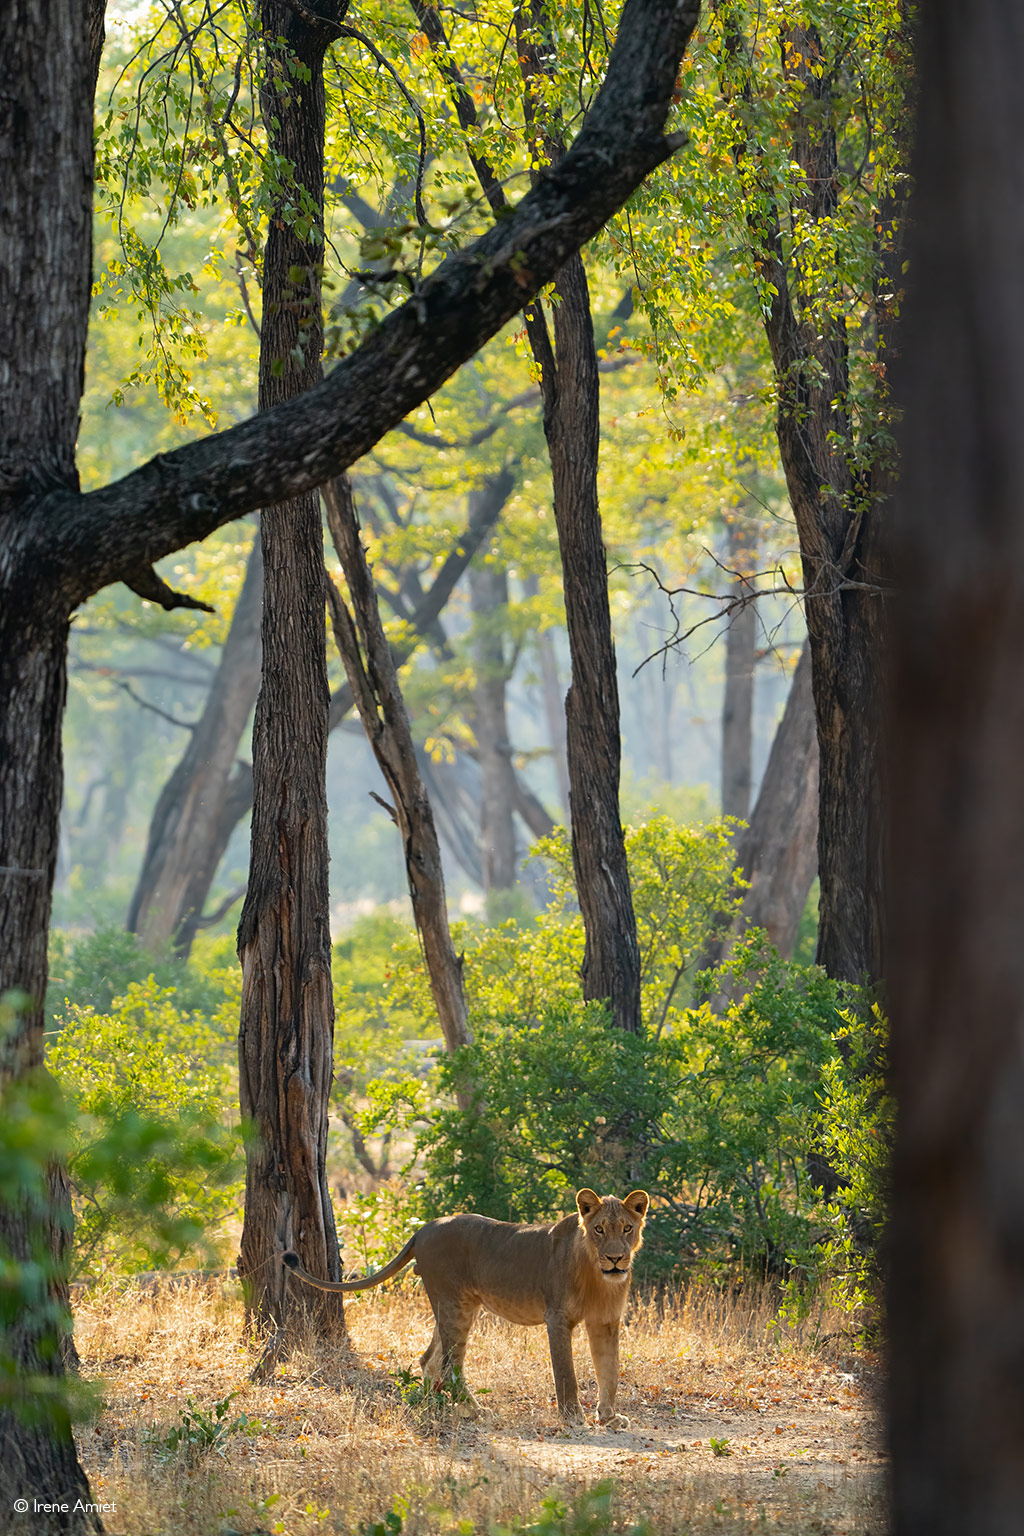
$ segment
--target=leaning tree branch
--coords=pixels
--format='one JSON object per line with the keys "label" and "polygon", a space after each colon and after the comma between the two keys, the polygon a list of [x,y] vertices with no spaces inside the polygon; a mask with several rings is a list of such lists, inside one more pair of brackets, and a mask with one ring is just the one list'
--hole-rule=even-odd
{"label": "leaning tree branch", "polygon": [[211,614],[215,612],[214,607],[189,595],[176,592],[150,567],[143,566],[134,571],[123,573],[119,577],[134,593],[144,600],[154,602],[167,611],[180,608],[202,611]]}
{"label": "leaning tree branch", "polygon": [[342,472],[423,401],[536,295],[576,250],[599,230],[647,176],[685,141],[684,134],[665,133],[679,62],[699,16],[700,0],[627,0],[605,81],[575,143],[558,165],[543,173],[521,202],[472,245],[441,263],[416,292],[314,389],[236,426],[160,456],[117,482],[83,496],[65,488],[39,500],[22,533],[26,567],[45,553],[59,574],[61,592],[70,606],[245,513],[298,496]]}

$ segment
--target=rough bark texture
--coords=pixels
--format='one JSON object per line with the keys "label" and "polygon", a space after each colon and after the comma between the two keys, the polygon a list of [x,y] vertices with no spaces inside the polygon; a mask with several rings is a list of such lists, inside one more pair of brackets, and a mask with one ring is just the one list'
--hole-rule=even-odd
{"label": "rough bark texture", "polygon": [[[239,1044],[241,1110],[256,1132],[247,1142],[245,1215],[238,1266],[251,1321],[278,1331],[298,1312],[314,1314],[319,1332],[345,1334],[341,1296],[314,1292],[314,1301],[287,1284],[279,1253],[294,1248],[312,1274],[340,1280],[340,1260],[326,1173],[326,1146],[333,1063],[333,997],[331,984],[326,779],[329,692],[326,667],[325,578],[319,497],[312,492],[264,509],[260,531],[264,567],[263,670],[253,732],[254,798],[249,883],[239,928],[242,992]],[[271,149],[292,167],[293,186],[284,187],[270,219],[264,262],[259,404],[266,410],[313,387],[320,378],[322,342],[319,267],[323,257],[324,52],[335,32],[301,17],[283,0],[263,0],[261,19],[265,57],[261,104]],[[299,199],[298,188],[318,214],[305,239],[281,210]]]}
{"label": "rough bark texture", "polygon": [[[103,30],[80,4],[62,0],[45,5],[24,0],[6,17],[0,109],[0,163],[3,167],[4,211],[0,226],[0,375],[3,389],[0,435],[0,994],[15,989],[28,997],[4,1043],[0,1057],[0,1093],[42,1063],[43,1002],[47,977],[47,937],[62,790],[61,724],[65,697],[69,613],[56,572],[37,559],[28,531],[51,493],[78,494],[75,454],[91,279],[92,99],[96,49]],[[18,1515],[12,1507],[17,1498],[91,1499],[67,1417],[58,1406],[33,1427],[9,1410],[0,1410],[0,1522],[11,1532],[82,1532],[98,1528],[95,1519],[80,1512]],[[49,1210],[34,1211],[11,1189],[0,1191],[0,1259],[30,1265],[39,1261],[35,1243],[48,1227],[57,1279],[43,1308],[4,1318],[0,1349],[18,1371],[59,1378],[64,1367],[55,1343],[54,1313],[67,1319],[60,1230],[68,1205],[66,1184],[55,1171]],[[83,111],[67,112],[68,98],[82,102]]]}
{"label": "rough bark texture", "polygon": [[185,752],[161,791],[150,825],[147,847],[125,926],[153,949],[173,941],[178,954],[188,955],[223,850],[222,833],[231,783],[231,773],[240,741],[258,694],[261,668],[260,630],[263,582],[262,552],[258,538],[252,552],[212,686]]}
{"label": "rough bark texture", "polygon": [[745,600],[751,589],[746,579],[754,565],[751,536],[745,519],[735,514],[728,526],[727,564],[735,576],[733,583],[734,598],[739,604],[729,616],[726,632],[725,684],[722,715],[721,782],[721,806],[723,815],[746,820],[749,812],[752,783],[752,729],[756,628],[756,604]]}
{"label": "rough bark texture", "polygon": [[355,615],[355,621],[332,582],[328,594],[336,638],[367,736],[393,796],[392,814],[401,835],[414,917],[420,934],[438,1019],[449,1052],[469,1041],[461,956],[456,956],[450,934],[440,851],[430,802],[418,770],[416,754],[394,658],[384,633],[373,582],[361,543],[349,482],[346,477],[325,487],[328,524],[345,575]]}
{"label": "rough bark texture", "polygon": [[[823,319],[802,309],[800,276],[793,265],[770,184],[759,201],[768,212],[751,218],[752,253],[771,298],[764,320],[778,388],[777,431],[780,454],[800,540],[819,747],[819,873],[822,886],[817,959],[833,977],[857,981],[884,975],[882,904],[882,837],[879,700],[883,664],[880,525],[884,512],[885,473],[878,456],[872,470],[856,469],[855,426],[849,411],[849,348],[845,318]],[[802,91],[793,119],[792,155],[807,177],[803,211],[815,224],[826,224],[835,216],[840,183],[831,99],[839,84],[836,70],[816,68],[821,43],[813,28],[794,28],[784,41],[787,72]],[[737,159],[756,162],[759,147],[754,141],[737,146]],[[733,37],[734,56],[739,57],[745,45]],[[879,334],[887,329],[879,311]]]}
{"label": "rough bark texture", "polygon": [[[607,1000],[616,1026],[635,1033],[640,1029],[640,959],[619,802],[621,751],[617,679],[608,596],[607,569],[597,494],[599,430],[599,387],[587,282],[581,258],[575,255],[555,279],[554,353],[541,360],[545,429],[552,469],[554,510],[561,554],[572,679],[566,699],[567,744],[574,874],[586,936],[582,978],[585,999]],[[540,328],[533,324],[531,342]]]}
{"label": "rough bark texture", "polygon": [[920,105],[905,360],[896,391],[905,404],[902,483],[895,512],[897,597],[893,600],[894,689],[888,718],[892,864],[889,898],[891,1053],[899,1107],[895,1142],[889,1300],[894,1517],[897,1536],[1017,1536],[1024,1511],[1024,1138],[1024,812],[1021,771],[1024,754],[1024,433],[1024,163],[1019,152],[1024,132],[1024,15],[1015,6],[982,0],[969,7],[936,0],[919,15]]}
{"label": "rough bark texture", "polygon": [[504,651],[504,624],[508,601],[507,573],[498,567],[474,565],[470,571],[470,589],[474,628],[474,660],[476,675],[474,690],[474,727],[481,778],[480,830],[483,858],[483,884],[485,893],[512,888],[516,884],[517,865],[514,817],[516,786],[506,709],[506,690],[509,673]]}
{"label": "rough bark texture", "polygon": [[[621,755],[619,699],[597,481],[600,439],[600,385],[587,278],[581,256],[576,252],[554,278],[553,348],[541,306],[530,305],[525,314],[528,339],[540,372],[544,427],[552,471],[553,509],[559,541],[572,676],[566,700],[566,731],[573,868],[585,933],[585,949],[581,975],[585,999],[607,1002],[615,1026],[636,1033],[641,1027],[640,996],[641,965],[619,802]],[[516,13],[517,44],[524,85],[524,116],[537,150],[553,165],[565,154],[560,132],[544,108],[541,83],[553,43],[547,0],[533,0],[528,17],[525,7]]]}

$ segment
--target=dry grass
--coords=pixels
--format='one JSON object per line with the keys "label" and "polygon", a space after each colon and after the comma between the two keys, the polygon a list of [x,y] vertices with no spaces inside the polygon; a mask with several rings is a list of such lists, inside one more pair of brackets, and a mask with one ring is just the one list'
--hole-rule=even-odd
{"label": "dry grass", "polygon": [[[106,1411],[79,1436],[96,1498],[117,1505],[106,1527],[121,1536],[185,1536],[263,1531],[356,1533],[397,1507],[405,1534],[487,1532],[494,1523],[534,1522],[546,1496],[570,1500],[601,1479],[614,1479],[613,1523],[587,1528],[595,1536],[647,1520],[655,1533],[756,1532],[875,1536],[884,1528],[870,1361],[838,1356],[791,1331],[772,1330],[769,1304],[696,1291],[662,1303],[636,1299],[624,1333],[620,1406],[632,1419],[628,1431],[563,1431],[555,1415],[544,1331],[484,1320],[471,1341],[466,1371],[475,1388],[489,1387],[489,1412],[478,1422],[403,1402],[394,1376],[414,1364],[429,1335],[428,1307],[418,1286],[362,1296],[348,1308],[353,1350],[341,1360],[308,1348],[281,1365],[272,1386],[248,1384],[254,1354],[241,1340],[241,1303],[207,1283],[147,1296],[134,1291],[88,1294],[76,1308],[76,1336],[86,1372],[106,1379]],[[210,1450],[168,1452],[160,1443],[193,1398],[206,1410],[235,1391],[226,1421],[245,1413],[250,1422]],[[576,1357],[585,1403],[596,1400],[585,1340]]]}

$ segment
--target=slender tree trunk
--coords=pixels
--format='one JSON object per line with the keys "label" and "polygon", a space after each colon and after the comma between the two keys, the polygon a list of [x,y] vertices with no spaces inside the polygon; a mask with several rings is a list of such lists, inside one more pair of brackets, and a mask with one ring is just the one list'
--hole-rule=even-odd
{"label": "slender tree trunk", "polygon": [[470,589],[474,626],[474,656],[476,675],[474,690],[474,727],[482,787],[480,816],[484,893],[510,889],[516,884],[517,866],[514,818],[516,788],[506,709],[507,664],[504,653],[504,625],[508,602],[507,572],[494,567],[474,565],[470,570]]}
{"label": "slender tree trunk", "polygon": [[746,578],[754,568],[754,553],[748,521],[735,513],[728,525],[728,566],[736,574],[733,585],[735,599],[742,603],[729,616],[726,632],[725,686],[722,713],[721,798],[722,814],[746,820],[749,812],[752,783],[752,729],[756,626],[756,609],[754,601],[744,601],[751,589]]}
{"label": "slender tree trunk", "polygon": [[[543,705],[557,784],[559,806],[563,815],[567,818],[569,809],[569,784],[566,751],[566,732],[564,690],[560,682],[557,658],[552,631],[549,629],[537,632],[534,643],[540,674]],[[525,596],[535,598],[539,592],[539,582],[535,575],[525,578],[523,585]]]}
{"label": "slender tree trunk", "polygon": [[[585,998],[608,1002],[616,1026],[635,1032],[640,1029],[640,960],[618,800],[621,755],[617,682],[607,589],[607,573],[596,485],[599,438],[599,380],[587,283],[581,256],[577,254],[566,263],[555,279],[554,350],[541,309],[533,305],[524,312],[531,349],[541,372],[544,424],[552,469],[555,517],[561,552],[573,679],[566,702],[567,738],[574,872],[587,936],[582,978]],[[547,159],[555,163],[563,153],[559,137],[534,108],[539,93],[532,81],[545,73],[544,48],[550,46],[548,19],[544,4],[537,0],[529,12],[516,12],[517,44],[525,91],[524,114],[528,130]],[[451,89],[460,125],[469,134],[477,128],[476,106],[450,51],[438,10],[420,0],[413,0],[414,11],[437,57],[439,71]],[[470,147],[469,154],[482,189],[496,214],[508,207],[500,182],[486,159]]]}
{"label": "slender tree trunk", "polygon": [[223,850],[222,831],[233,762],[259,690],[261,659],[260,624],[263,584],[263,553],[257,536],[216,673],[186,750],[160,794],[150,825],[148,842],[126,924],[148,948],[158,948],[173,941],[178,953],[187,955]]}
{"label": "slender tree trunk", "polygon": [[608,595],[607,570],[597,495],[599,436],[599,382],[587,284],[582,258],[575,256],[555,278],[554,351],[552,355],[539,309],[528,328],[542,371],[545,429],[552,469],[554,510],[561,554],[572,673],[566,708],[573,864],[586,938],[582,975],[584,998],[608,1001],[615,1026],[636,1033],[640,1027],[640,960],[619,803],[621,752],[617,680]]}
{"label": "slender tree trunk", "polygon": [[417,767],[416,754],[393,655],[383,631],[374,585],[361,543],[349,482],[346,477],[324,487],[329,526],[345,575],[355,615],[355,623],[334,584],[329,582],[328,593],[337,642],[368,739],[394,798],[391,812],[402,837],[414,917],[422,942],[434,1002],[447,1048],[451,1053],[470,1040],[460,957],[455,954],[450,934],[440,852],[430,802]]}
{"label": "slender tree trunk", "polygon": [[[737,921],[741,930],[752,927],[764,928],[782,956],[792,955],[800,922],[817,867],[818,749],[811,681],[812,664],[809,646],[805,644],[775,736],[749,827],[737,841],[737,870],[750,884]],[[734,928],[726,930],[706,947],[698,969],[707,969],[720,964]]]}
{"label": "slender tree trunk", "polygon": [[[48,930],[63,783],[61,733],[71,600],[33,548],[33,525],[48,522],[79,491],[75,457],[91,279],[92,99],[102,35],[102,14],[67,0],[25,2],[4,30],[0,160],[4,168],[4,214],[0,226],[0,370],[4,393],[0,443],[0,762],[8,771],[0,772],[0,994],[19,993],[24,999],[0,1046],[0,1096],[17,1092],[26,1078],[42,1071]],[[55,1395],[0,1408],[0,1520],[5,1530],[42,1536],[98,1530],[99,1521],[72,1506],[92,1500],[59,1390],[64,1361],[59,1339],[71,1329],[65,1272],[70,1210],[66,1178],[55,1168],[41,1205],[10,1187],[0,1190],[0,1260],[34,1269],[42,1248],[53,1268],[42,1299],[29,1307],[15,1278],[0,1318],[0,1370],[51,1379]],[[15,1499],[70,1503],[69,1513],[17,1513]]]}
{"label": "slender tree trunk", "polygon": [[787,702],[775,736],[749,828],[740,841],[739,869],[752,884],[744,899],[742,914],[747,926],[764,928],[781,955],[792,955],[800,920],[818,867],[818,748],[811,683],[812,666],[809,648],[805,645],[792,681]]}
{"label": "slender tree trunk", "polygon": [[[600,384],[588,286],[582,257],[577,252],[554,279],[553,349],[541,305],[530,305],[525,314],[528,339],[541,376],[544,426],[552,472],[554,516],[559,539],[572,679],[565,703],[573,867],[586,936],[582,978],[584,998],[608,1003],[615,1026],[636,1033],[640,1028],[640,959],[619,802],[621,755],[619,698],[608,594],[607,567],[597,490],[600,437]],[[554,164],[564,155],[564,144],[537,87],[549,69],[546,51],[554,47],[546,0],[531,0],[531,8],[516,12],[516,33],[524,90],[524,119],[538,151]]]}
{"label": "slender tree trunk", "polygon": [[1024,1511],[1024,1059],[1024,790],[1024,698],[1020,673],[1024,644],[1024,169],[1019,149],[1024,133],[1024,26],[1017,8],[988,0],[966,7],[936,0],[919,14],[920,106],[903,363],[896,387],[905,406],[903,477],[895,512],[897,596],[892,600],[894,687],[888,717],[892,875],[888,897],[892,1066],[897,1098],[889,1301],[894,1522],[896,1536],[1017,1536]]}
{"label": "slender tree trunk", "polygon": [[[239,1264],[250,1320],[283,1338],[282,1330],[297,1315],[311,1314],[321,1335],[345,1334],[341,1295],[288,1289],[279,1252],[294,1248],[311,1273],[339,1280],[340,1260],[325,1168],[329,1102],[333,1073],[333,999],[331,986],[326,792],[325,785],[329,698],[326,662],[325,579],[319,497],[313,492],[262,511],[261,536],[264,569],[263,670],[253,736],[254,801],[249,885],[238,932],[243,979],[239,1044],[241,1109],[254,1128],[246,1149],[246,1201]],[[264,409],[303,392],[319,380],[322,343],[320,268],[323,258],[324,53],[335,32],[328,23],[314,25],[283,0],[263,0],[264,78],[261,103],[271,150],[292,168],[293,185],[282,186],[270,223],[264,262],[264,294],[260,360],[260,407]],[[303,237],[287,210],[305,198],[317,215]]]}

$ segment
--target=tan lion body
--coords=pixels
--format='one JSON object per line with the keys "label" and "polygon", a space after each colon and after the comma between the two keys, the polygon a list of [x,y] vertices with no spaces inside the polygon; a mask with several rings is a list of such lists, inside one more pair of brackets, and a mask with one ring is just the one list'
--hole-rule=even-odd
{"label": "tan lion body", "polygon": [[424,1224],[386,1268],[359,1281],[321,1282],[301,1268],[294,1254],[283,1259],[297,1276],[321,1289],[354,1291],[380,1284],[414,1259],[436,1320],[433,1337],[420,1361],[425,1381],[449,1380],[462,1367],[470,1332],[481,1308],[518,1325],[547,1327],[558,1407],[564,1419],[582,1418],[572,1354],[572,1333],[581,1322],[586,1328],[599,1389],[598,1423],[622,1423],[614,1408],[617,1387],[619,1330],[628,1297],[632,1259],[642,1242],[642,1228],[649,1202],[645,1192],[635,1191],[622,1200],[583,1189],[577,1196],[577,1213],[548,1226],[505,1223],[471,1213],[446,1217]]}

